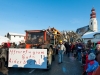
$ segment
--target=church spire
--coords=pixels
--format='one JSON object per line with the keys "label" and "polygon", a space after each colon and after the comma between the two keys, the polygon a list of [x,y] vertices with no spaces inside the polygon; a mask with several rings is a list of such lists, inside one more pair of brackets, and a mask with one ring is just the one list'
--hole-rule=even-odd
{"label": "church spire", "polygon": [[96,18],[96,13],[94,7],[93,7],[91,11],[90,18],[91,19],[92,18]]}

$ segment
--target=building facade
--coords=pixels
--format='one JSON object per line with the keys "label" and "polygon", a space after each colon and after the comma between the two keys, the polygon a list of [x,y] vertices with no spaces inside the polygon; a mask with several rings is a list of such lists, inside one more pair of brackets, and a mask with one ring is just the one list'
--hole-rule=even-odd
{"label": "building facade", "polygon": [[93,8],[92,8],[90,16],[89,28],[93,31],[96,32],[94,31],[98,31],[98,27],[97,22],[95,9]]}
{"label": "building facade", "polygon": [[8,32],[6,36],[6,37],[12,42],[18,43],[22,41],[25,41],[25,34],[21,34]]}
{"label": "building facade", "polygon": [[95,9],[93,7],[91,11],[90,18],[89,25],[82,27],[77,29],[76,32],[79,36],[83,36],[85,33],[90,32],[97,32],[98,31],[98,27],[97,22]]}
{"label": "building facade", "polygon": [[92,40],[90,41],[97,43],[99,40],[100,42],[100,32],[89,32],[85,34],[83,35],[85,36],[82,36],[84,42],[87,43],[88,40]]}

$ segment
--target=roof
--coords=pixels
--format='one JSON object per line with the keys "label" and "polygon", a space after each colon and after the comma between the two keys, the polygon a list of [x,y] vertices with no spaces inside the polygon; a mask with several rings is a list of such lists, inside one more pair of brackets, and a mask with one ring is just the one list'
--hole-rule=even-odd
{"label": "roof", "polygon": [[25,30],[25,32],[40,32],[44,30],[42,30]]}
{"label": "roof", "polygon": [[82,27],[77,29],[76,32],[78,34],[82,36],[84,34],[88,31],[90,30],[89,27],[89,25]]}
{"label": "roof", "polygon": [[20,36],[25,36],[25,34],[21,34],[17,33],[8,32],[9,35],[13,35]]}
{"label": "roof", "polygon": [[94,36],[95,34],[100,33],[100,32],[89,32],[85,33],[82,37],[83,38],[94,38]]}
{"label": "roof", "polygon": [[90,26],[88,24],[87,26],[81,27],[76,30],[77,33],[80,29],[87,28]]}

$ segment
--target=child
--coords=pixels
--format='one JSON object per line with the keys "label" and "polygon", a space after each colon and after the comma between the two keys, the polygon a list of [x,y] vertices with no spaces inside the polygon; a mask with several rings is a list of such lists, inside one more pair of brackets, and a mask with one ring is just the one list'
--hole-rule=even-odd
{"label": "child", "polygon": [[86,71],[84,72],[88,74],[86,75],[92,75],[94,71],[98,68],[99,64],[95,59],[95,57],[96,57],[94,53],[90,53],[88,56],[88,59],[89,61]]}

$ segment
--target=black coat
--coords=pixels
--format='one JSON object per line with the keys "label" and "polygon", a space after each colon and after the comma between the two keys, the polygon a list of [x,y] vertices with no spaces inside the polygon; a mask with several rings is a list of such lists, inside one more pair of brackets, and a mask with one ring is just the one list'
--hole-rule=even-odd
{"label": "black coat", "polygon": [[70,46],[68,42],[67,42],[63,45],[65,45],[66,51],[70,51]]}

